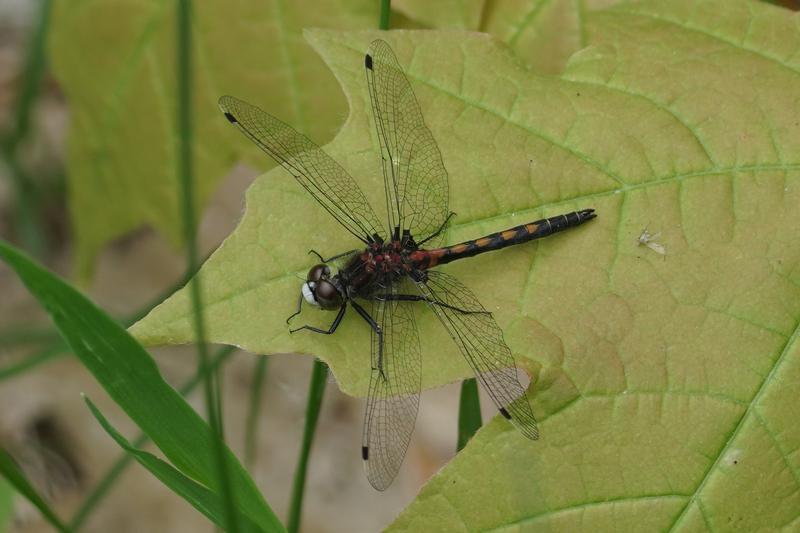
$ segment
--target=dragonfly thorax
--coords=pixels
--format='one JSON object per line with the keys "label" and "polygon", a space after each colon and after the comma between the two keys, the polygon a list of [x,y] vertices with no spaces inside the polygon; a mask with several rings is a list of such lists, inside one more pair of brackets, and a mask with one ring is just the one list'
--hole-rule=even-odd
{"label": "dragonfly thorax", "polygon": [[383,244],[374,243],[361,254],[360,259],[366,272],[378,274],[400,274],[407,273],[410,269],[409,254],[417,248],[411,239],[405,244],[398,240],[392,240]]}

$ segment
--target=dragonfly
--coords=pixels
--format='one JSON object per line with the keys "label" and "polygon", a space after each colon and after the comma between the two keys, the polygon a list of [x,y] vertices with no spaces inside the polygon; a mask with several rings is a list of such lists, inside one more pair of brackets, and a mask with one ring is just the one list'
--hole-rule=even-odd
{"label": "dragonfly", "polygon": [[450,212],[448,176],[439,147],[425,121],[410,82],[389,45],[383,39],[372,42],[364,59],[367,86],[380,147],[385,198],[385,219],[380,219],[352,175],[313,142],[282,121],[255,106],[231,96],[222,96],[218,103],[226,118],[288,171],[337,223],[360,242],[355,249],[326,258],[312,249],[320,262],[311,267],[301,287],[297,309],[287,320],[287,324],[301,312],[303,303],[337,313],[327,329],[308,324],[291,330],[333,335],[350,307],[371,328],[371,373],[363,425],[361,453],[369,483],[377,490],[385,490],[397,475],[407,450],[419,408],[422,370],[422,354],[415,307],[427,307],[433,312],[458,347],[500,413],[530,439],[538,439],[537,423],[518,375],[514,359],[492,314],[486,310],[472,291],[452,275],[434,267],[537,239],[583,224],[596,216],[594,209],[585,209],[539,220],[449,246],[437,246],[454,214]]}

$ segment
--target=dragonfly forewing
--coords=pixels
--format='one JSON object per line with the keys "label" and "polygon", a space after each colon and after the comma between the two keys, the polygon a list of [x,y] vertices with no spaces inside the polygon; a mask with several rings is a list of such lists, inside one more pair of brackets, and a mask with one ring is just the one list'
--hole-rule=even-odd
{"label": "dragonfly forewing", "polygon": [[255,106],[231,96],[222,96],[218,103],[228,120],[239,127],[244,134],[285,168],[309,193],[320,204],[345,228],[364,243],[370,242],[375,234],[385,238],[386,232],[359,186],[347,171],[312,141],[275,117]]}
{"label": "dragonfly forewing", "polygon": [[425,240],[440,229],[448,217],[448,177],[437,143],[425,122],[411,85],[388,44],[380,39],[371,44],[365,60],[366,74],[371,102],[381,149],[389,228],[397,227],[401,230],[408,230],[419,241]]}

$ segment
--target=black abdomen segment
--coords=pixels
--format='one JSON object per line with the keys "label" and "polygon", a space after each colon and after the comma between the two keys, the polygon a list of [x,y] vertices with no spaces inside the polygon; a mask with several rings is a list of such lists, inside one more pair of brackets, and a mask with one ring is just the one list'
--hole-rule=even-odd
{"label": "black abdomen segment", "polygon": [[547,236],[581,224],[595,217],[594,209],[586,209],[535,221],[518,226],[477,239],[442,248],[424,251],[427,261],[422,267],[427,268],[464,258],[522,243]]}

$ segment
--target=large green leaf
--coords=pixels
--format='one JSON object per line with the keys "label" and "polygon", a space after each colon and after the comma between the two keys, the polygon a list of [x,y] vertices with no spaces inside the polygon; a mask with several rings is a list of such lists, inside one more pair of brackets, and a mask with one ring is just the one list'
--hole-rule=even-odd
{"label": "large green leaf", "polygon": [[[502,127],[505,119],[477,99],[479,94],[493,94],[498,104],[508,104],[509,94],[500,78],[524,75],[508,55],[487,37],[474,34],[468,37],[449,32],[396,32],[391,42],[406,64],[414,51],[415,60],[409,70],[426,116],[440,144],[451,178],[451,203],[458,216],[450,232],[450,241],[466,238],[579,206],[575,202],[545,210],[534,206],[539,202],[564,203],[566,194],[578,192],[583,185],[595,191],[611,188],[616,182],[595,168],[579,172],[563,169],[565,192],[560,194],[547,174],[536,172],[543,188],[537,192],[530,187],[528,175],[534,175],[532,159],[538,148],[553,150],[549,142],[539,139],[525,147],[527,132],[520,127],[510,132],[517,146],[515,152],[499,153],[484,128]],[[241,346],[257,353],[288,352],[315,353],[330,363],[344,391],[364,395],[369,377],[369,330],[356,315],[346,318],[336,335],[324,338],[317,335],[289,334],[284,319],[295,309],[300,283],[299,279],[315,261],[307,252],[310,247],[328,256],[352,248],[358,243],[336,224],[281,168],[258,180],[247,194],[247,210],[239,227],[203,267],[209,340]],[[374,206],[381,206],[382,178],[363,71],[363,51],[378,32],[344,33],[313,31],[308,36],[342,82],[351,104],[351,116],[329,151],[354,173]],[[528,272],[533,245],[490,257],[483,257],[453,268],[481,294],[492,295],[484,301],[504,325],[520,312],[519,288]],[[131,330],[146,344],[191,342],[187,292],[181,290]],[[435,357],[427,358],[424,380],[431,387],[465,375],[467,367],[444,330],[432,320],[422,320],[420,329]],[[582,229],[541,245],[544,250],[563,249],[556,260],[573,265],[593,238],[592,232]],[[295,320],[326,324],[333,316],[310,309]],[[492,181],[513,177],[502,190],[495,190]],[[458,94],[462,64],[464,68],[464,95]],[[482,67],[494,63],[493,75]],[[233,142],[249,142],[239,135]]]}
{"label": "large green leaf", "polygon": [[[594,45],[574,56],[562,78],[540,78],[520,68],[506,49],[485,36],[430,32],[396,32],[387,36],[409,74],[451,176],[452,208],[459,214],[446,240],[452,242],[577,207],[596,207],[600,216],[591,224],[546,240],[454,264],[447,270],[463,279],[495,314],[520,362],[535,374],[534,408],[542,421],[542,441],[531,444],[500,419],[479,432],[459,457],[428,485],[396,525],[397,529],[486,528],[546,525],[562,529],[669,528],[690,529],[797,525],[800,433],[796,424],[800,360],[796,340],[800,318],[800,219],[800,108],[800,59],[793,53],[800,45],[796,18],[784,10],[750,2],[673,0],[626,5],[593,14],[586,34]],[[260,353],[307,351],[324,357],[347,392],[364,394],[369,373],[368,329],[357,316],[347,317],[337,335],[288,334],[282,319],[293,311],[301,276],[314,260],[304,254],[309,247],[330,255],[356,244],[280,169],[261,178],[248,192],[247,211],[239,227],[202,269],[211,338]],[[350,119],[328,150],[353,173],[377,207],[382,189],[374,136],[361,69],[361,54],[375,33],[312,32],[309,37],[339,78],[352,104]],[[454,347],[425,309],[420,309],[426,387],[469,375]],[[133,329],[147,343],[191,342],[188,299],[180,291]],[[332,317],[307,309],[299,319],[323,325]],[[652,249],[638,242],[645,228],[658,236]]]}
{"label": "large green leaf", "polygon": [[[566,74],[580,93],[602,86],[651,108],[639,118],[653,128],[650,136],[634,132],[613,150],[624,185],[614,214],[616,230],[611,257],[587,249],[587,257],[607,272],[604,294],[593,295],[576,319],[582,328],[577,339],[558,335],[564,375],[536,397],[537,410],[543,414],[542,441],[525,452],[522,440],[497,421],[478,434],[472,445],[430,482],[390,530],[492,530],[545,529],[569,531],[713,531],[796,530],[800,525],[800,437],[797,424],[800,389],[799,327],[800,247],[798,241],[800,115],[795,96],[800,88],[800,64],[793,52],[800,43],[796,16],[776,9],[740,2],[684,2],[626,6],[591,18],[590,38],[599,45],[574,58]],[[683,125],[707,161],[691,171],[691,147],[662,136],[668,123]],[[641,228],[646,225],[661,231],[666,256],[634,245]],[[647,158],[646,167],[632,164],[660,141],[667,155]],[[614,138],[596,130],[600,146]],[[670,116],[667,124],[657,119],[663,112]]]}
{"label": "large green leaf", "polygon": [[[177,244],[181,240],[177,180],[174,2],[159,0],[56,2],[50,44],[54,70],[69,100],[71,113],[71,129],[69,138],[70,208],[76,239],[76,258],[80,276],[89,275],[94,256],[106,242],[146,223],[156,228]],[[268,102],[275,113],[320,139],[330,139],[346,113],[345,101],[335,81],[300,35],[303,27],[370,28],[377,24],[378,4],[372,0],[358,0],[341,4],[306,0],[265,2],[241,0],[230,2],[194,2],[194,106],[196,187],[199,204],[204,205],[214,188],[240,154],[254,152],[247,144],[228,142],[220,150],[220,140],[233,135],[219,117],[214,104],[221,93],[234,93],[252,100]],[[272,163],[260,158],[257,165],[268,168]]]}
{"label": "large green leaf", "polygon": [[398,0],[393,4],[404,14],[433,28],[454,28],[486,32],[506,43],[521,59],[538,72],[552,74],[561,73],[569,57],[588,44],[587,25],[589,14],[595,10],[607,8],[622,0],[452,0],[432,2],[425,0]]}

